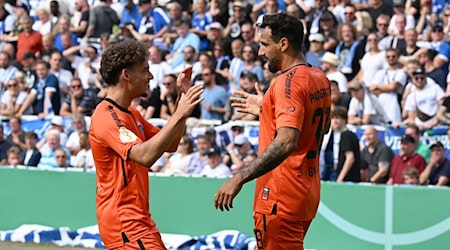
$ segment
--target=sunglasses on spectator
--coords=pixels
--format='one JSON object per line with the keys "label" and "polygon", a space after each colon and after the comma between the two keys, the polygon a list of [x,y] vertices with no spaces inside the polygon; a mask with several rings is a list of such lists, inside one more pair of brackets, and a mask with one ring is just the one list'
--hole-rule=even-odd
{"label": "sunglasses on spectator", "polygon": [[16,87],[19,85],[17,84],[8,84],[7,86],[8,88],[12,87]]}
{"label": "sunglasses on spectator", "polygon": [[74,89],[80,89],[81,87],[81,85],[72,85],[71,88]]}
{"label": "sunglasses on spectator", "polygon": [[423,80],[426,78],[423,76],[415,76],[414,79],[417,80]]}

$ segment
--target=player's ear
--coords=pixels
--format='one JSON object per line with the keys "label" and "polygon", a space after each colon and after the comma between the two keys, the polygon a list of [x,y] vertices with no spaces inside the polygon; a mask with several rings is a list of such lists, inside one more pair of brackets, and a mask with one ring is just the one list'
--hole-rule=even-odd
{"label": "player's ear", "polygon": [[128,69],[126,68],[124,68],[123,70],[122,68],[121,75],[120,77],[127,82],[131,81],[130,80],[130,75],[129,75],[130,73]]}
{"label": "player's ear", "polygon": [[282,37],[279,42],[278,44],[279,44],[281,52],[285,52],[289,47],[288,39],[284,37]]}

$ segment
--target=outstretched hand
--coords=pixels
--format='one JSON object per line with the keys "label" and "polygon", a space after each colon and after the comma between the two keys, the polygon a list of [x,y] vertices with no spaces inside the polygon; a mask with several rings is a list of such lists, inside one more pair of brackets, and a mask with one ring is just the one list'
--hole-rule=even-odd
{"label": "outstretched hand", "polygon": [[190,66],[186,68],[180,73],[179,74],[177,80],[177,87],[181,92],[182,93],[187,93],[187,92],[192,85],[191,83],[192,71],[192,66]]}
{"label": "outstretched hand", "polygon": [[240,90],[233,91],[236,96],[230,98],[232,108],[236,108],[236,111],[241,113],[245,113],[252,114],[256,116],[260,115],[260,111],[264,94],[260,87],[258,83],[255,83],[255,88],[257,92],[257,95],[247,93],[247,92]]}
{"label": "outstretched hand", "polygon": [[181,112],[185,117],[189,117],[193,111],[196,106],[203,101],[204,98],[200,98],[200,97],[203,92],[203,88],[200,86],[196,85],[189,88],[186,93],[182,93],[179,102],[177,106],[176,112]]}

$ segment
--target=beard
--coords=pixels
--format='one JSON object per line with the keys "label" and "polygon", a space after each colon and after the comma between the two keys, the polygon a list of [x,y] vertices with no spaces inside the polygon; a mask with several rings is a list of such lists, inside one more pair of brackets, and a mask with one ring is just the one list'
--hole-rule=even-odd
{"label": "beard", "polygon": [[276,56],[270,59],[268,59],[268,67],[269,71],[273,73],[277,73],[279,70],[279,62],[280,60],[278,56]]}

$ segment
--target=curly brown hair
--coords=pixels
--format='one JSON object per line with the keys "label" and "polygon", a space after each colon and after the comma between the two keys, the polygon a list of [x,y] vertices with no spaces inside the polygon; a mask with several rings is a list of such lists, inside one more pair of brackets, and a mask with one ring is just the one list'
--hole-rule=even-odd
{"label": "curly brown hair", "polygon": [[125,69],[131,68],[136,65],[144,62],[148,60],[148,51],[147,46],[143,43],[130,39],[123,43],[111,45],[108,49],[106,49],[102,55],[100,69],[101,76],[108,86],[114,86],[118,83],[122,70]]}

